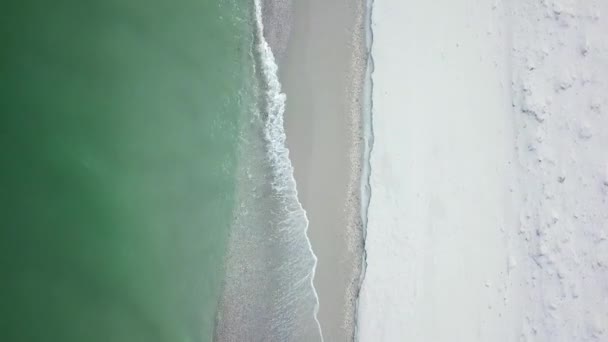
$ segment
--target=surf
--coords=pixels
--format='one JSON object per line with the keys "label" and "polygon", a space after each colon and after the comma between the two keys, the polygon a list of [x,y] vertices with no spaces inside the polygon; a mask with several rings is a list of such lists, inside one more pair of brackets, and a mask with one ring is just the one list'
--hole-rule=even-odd
{"label": "surf", "polygon": [[248,126],[243,128],[242,139],[240,190],[240,202],[235,213],[227,264],[227,274],[216,327],[216,340],[323,341],[320,325],[317,317],[319,302],[313,283],[317,261],[307,234],[309,223],[305,211],[300,203],[286,141],[284,118],[286,96],[281,90],[277,65],[272,51],[264,36],[261,1],[255,0],[254,5],[254,32],[251,56],[253,64],[252,75],[258,79],[254,95],[257,100],[253,107]]}

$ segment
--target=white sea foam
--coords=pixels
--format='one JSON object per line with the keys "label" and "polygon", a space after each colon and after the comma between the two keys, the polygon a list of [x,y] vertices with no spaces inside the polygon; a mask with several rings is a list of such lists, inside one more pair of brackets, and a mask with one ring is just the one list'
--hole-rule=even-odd
{"label": "white sea foam", "polygon": [[278,68],[272,51],[264,36],[264,30],[261,0],[255,0],[254,5],[254,18],[253,44],[251,53],[254,69],[252,75],[257,81],[257,86],[250,90],[255,101],[249,120],[245,120],[241,129],[242,141],[240,148],[240,176],[237,180],[237,201],[228,249],[224,286],[217,319],[215,341],[262,341],[275,342],[290,341],[299,342],[324,341],[318,319],[319,301],[313,282],[317,261],[307,234],[309,223],[304,209],[299,201],[283,123],[286,97],[281,91],[281,85],[278,78]]}
{"label": "white sea foam", "polygon": [[[309,273],[295,283],[307,281],[315,301],[314,312],[311,312],[322,340],[321,328],[317,316],[319,304],[317,295],[313,282],[317,261],[310,242],[307,236],[307,231],[309,223],[304,209],[299,201],[292,165],[289,156],[289,151],[286,145],[286,136],[284,128],[284,117],[286,96],[281,90],[281,85],[278,78],[278,67],[271,49],[264,36],[264,31],[261,0],[255,0],[255,34],[256,48],[259,60],[258,61],[262,78],[265,98],[264,119],[264,134],[267,145],[267,155],[269,159],[273,176],[271,180],[272,187],[285,203],[286,210],[290,207],[292,211],[287,213],[289,217],[285,218],[281,225],[280,230],[286,230],[290,234],[299,234],[292,238],[305,240],[308,249],[309,255],[314,261]],[[294,227],[302,228],[299,231],[292,231]]]}

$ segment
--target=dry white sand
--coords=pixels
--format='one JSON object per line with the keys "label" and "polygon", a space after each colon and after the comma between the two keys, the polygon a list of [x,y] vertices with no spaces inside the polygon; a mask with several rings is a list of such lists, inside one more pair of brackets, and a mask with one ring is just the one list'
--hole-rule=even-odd
{"label": "dry white sand", "polygon": [[608,341],[608,54],[608,5],[607,1],[443,0],[424,2],[408,0],[375,0],[373,15],[373,119],[374,145],[371,158],[371,199],[367,232],[367,268],[358,311],[358,339],[365,341]]}
{"label": "dry white sand", "polygon": [[549,1],[530,3],[522,0],[512,7],[512,87],[513,109],[516,137],[516,197],[518,220],[509,240],[523,254],[521,275],[525,283],[526,308],[523,312],[521,334],[529,340],[542,341],[608,341],[608,107],[608,1]]}

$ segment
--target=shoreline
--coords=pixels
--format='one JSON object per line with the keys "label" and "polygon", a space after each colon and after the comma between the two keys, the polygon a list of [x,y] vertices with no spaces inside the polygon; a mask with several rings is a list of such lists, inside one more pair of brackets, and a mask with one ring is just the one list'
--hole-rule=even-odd
{"label": "shoreline", "polygon": [[299,198],[284,127],[285,100],[278,74],[278,66],[265,34],[262,0],[255,0],[254,5],[254,34],[251,54],[253,65],[253,80],[258,83],[252,93],[256,100],[249,119],[240,131],[242,139],[240,155],[246,166],[239,168],[241,174],[238,178],[237,191],[244,196],[238,196],[226,259],[226,274],[215,327],[215,339],[223,341],[266,340],[324,341],[317,315],[319,301],[313,282],[317,260],[307,234],[308,220]]}
{"label": "shoreline", "polygon": [[309,219],[308,235],[318,260],[314,283],[319,299],[318,318],[326,341],[352,340],[354,336],[356,303],[359,289],[363,251],[363,237],[361,217],[361,168],[363,155],[362,126],[363,87],[366,58],[364,23],[365,4],[351,4],[344,0],[334,0],[329,5],[326,1],[298,2],[293,4],[291,35],[283,57],[279,62],[281,83],[287,96],[286,120],[287,140],[301,201]]}

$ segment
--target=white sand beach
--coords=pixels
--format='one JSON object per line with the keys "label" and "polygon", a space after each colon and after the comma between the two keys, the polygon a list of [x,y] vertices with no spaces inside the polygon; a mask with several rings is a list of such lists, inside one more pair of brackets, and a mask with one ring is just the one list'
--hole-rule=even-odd
{"label": "white sand beach", "polygon": [[608,82],[608,2],[544,1],[444,0],[425,2],[406,0],[374,0],[372,18],[373,42],[373,124],[374,142],[371,158],[371,200],[368,212],[366,248],[367,264],[357,316],[357,337],[359,341],[608,341]]}

